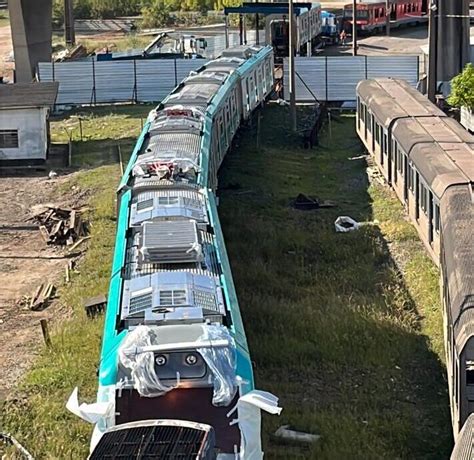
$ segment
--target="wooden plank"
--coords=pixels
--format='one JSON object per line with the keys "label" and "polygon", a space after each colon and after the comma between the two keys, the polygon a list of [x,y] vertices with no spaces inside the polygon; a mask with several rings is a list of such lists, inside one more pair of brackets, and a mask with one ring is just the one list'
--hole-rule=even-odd
{"label": "wooden plank", "polygon": [[86,240],[90,239],[91,238],[89,235],[78,240],[74,245],[69,248],[69,251],[73,251],[76,248]]}
{"label": "wooden plank", "polygon": [[50,337],[48,323],[47,319],[41,319],[40,322],[41,327],[44,340],[47,347],[50,348],[52,347],[52,343]]}
{"label": "wooden plank", "polygon": [[50,240],[50,235],[47,229],[44,225],[40,225],[39,230],[42,237],[45,242],[48,243]]}
{"label": "wooden plank", "polygon": [[30,304],[29,306],[30,310],[33,306],[36,300],[39,296],[43,289],[44,285],[42,284],[41,283],[38,287],[30,300]]}

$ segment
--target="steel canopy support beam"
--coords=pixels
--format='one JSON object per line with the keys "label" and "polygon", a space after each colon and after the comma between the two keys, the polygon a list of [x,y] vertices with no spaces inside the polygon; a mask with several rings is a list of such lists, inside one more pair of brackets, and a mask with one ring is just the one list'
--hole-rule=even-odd
{"label": "steel canopy support beam", "polygon": [[352,54],[353,56],[357,56],[357,4],[356,0],[353,0],[352,17]]}

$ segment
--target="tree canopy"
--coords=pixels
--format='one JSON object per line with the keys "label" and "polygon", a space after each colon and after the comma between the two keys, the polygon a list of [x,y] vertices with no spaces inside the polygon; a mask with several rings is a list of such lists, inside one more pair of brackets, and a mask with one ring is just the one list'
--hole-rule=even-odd
{"label": "tree canopy", "polygon": [[470,63],[468,63],[462,72],[451,80],[451,93],[447,100],[450,105],[454,107],[466,107],[474,111],[474,66]]}
{"label": "tree canopy", "polygon": [[[104,19],[122,16],[143,15],[144,27],[156,27],[169,25],[170,19],[170,12],[187,12],[191,11],[205,14],[211,10],[222,10],[224,6],[235,6],[241,4],[241,0],[73,0],[74,12],[75,18],[80,19],[90,18],[95,19]],[[64,12],[63,8],[64,0],[53,0],[53,22],[58,25],[62,25]]]}

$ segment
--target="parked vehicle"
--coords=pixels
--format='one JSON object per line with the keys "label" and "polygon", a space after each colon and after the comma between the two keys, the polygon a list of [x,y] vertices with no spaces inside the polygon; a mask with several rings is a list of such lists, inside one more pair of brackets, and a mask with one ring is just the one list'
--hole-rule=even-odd
{"label": "parked vehicle", "polygon": [[[448,116],[405,81],[392,79],[377,79],[361,81],[357,88],[357,133],[385,178],[407,210],[409,216],[433,260],[440,266],[443,308],[446,362],[453,431],[455,440],[474,409],[474,246],[472,238],[474,225],[473,191],[474,187],[474,137],[456,121]],[[473,458],[472,430],[466,433],[465,443],[471,447],[467,450],[461,449],[466,455],[455,459]]]}
{"label": "parked vehicle", "polygon": [[[415,25],[427,21],[427,16],[428,0],[390,0],[390,7],[389,15],[391,28],[396,28],[405,25]],[[357,30],[363,32],[377,32],[385,29],[387,19],[386,2],[378,0],[374,1],[368,0],[363,0],[357,3],[357,12],[356,16]],[[343,20],[345,29],[352,29],[353,17],[353,7],[351,3],[344,6]]]}
{"label": "parked vehicle", "polygon": [[278,414],[277,398],[268,393],[255,390],[251,359],[219,220],[216,202],[217,172],[242,121],[248,119],[273,89],[273,49],[268,46],[227,49],[218,59],[210,61],[191,74],[151,112],[136,145],[118,190],[118,217],[116,241],[103,336],[97,403],[78,405],[76,388],[67,404],[69,409],[95,425],[91,443],[91,459],[114,458],[171,458],[208,460],[229,458],[262,459],[260,432],[260,410]]}

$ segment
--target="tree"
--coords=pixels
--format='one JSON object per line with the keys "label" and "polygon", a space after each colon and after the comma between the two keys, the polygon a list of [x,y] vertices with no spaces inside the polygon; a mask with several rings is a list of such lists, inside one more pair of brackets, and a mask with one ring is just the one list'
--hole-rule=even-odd
{"label": "tree", "polygon": [[466,107],[472,111],[474,111],[474,67],[472,63],[468,63],[462,73],[453,78],[451,82],[451,94],[447,100],[450,105],[454,107]]}
{"label": "tree", "polygon": [[170,24],[171,20],[169,7],[165,4],[164,0],[153,0],[149,6],[142,7],[142,27],[147,28],[153,28],[167,26]]}

